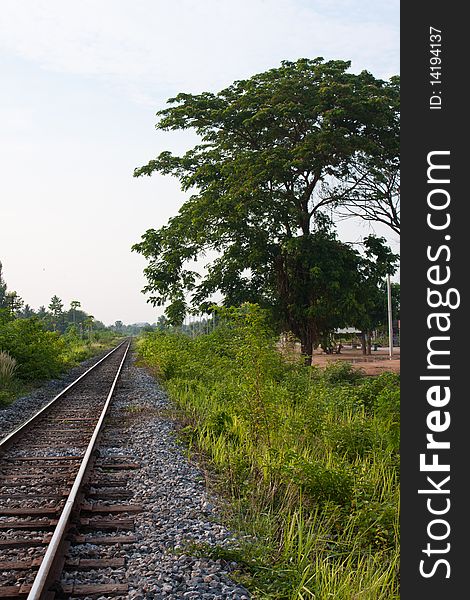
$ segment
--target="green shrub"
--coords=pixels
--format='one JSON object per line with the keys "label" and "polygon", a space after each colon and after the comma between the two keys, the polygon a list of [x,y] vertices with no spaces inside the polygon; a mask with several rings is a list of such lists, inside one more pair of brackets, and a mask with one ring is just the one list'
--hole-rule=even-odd
{"label": "green shrub", "polygon": [[0,347],[18,362],[16,374],[23,381],[41,380],[57,376],[63,369],[64,365],[63,354],[65,343],[58,333],[46,331],[42,322],[35,318],[16,319],[3,325],[0,330]]}
{"label": "green shrub", "polygon": [[205,422],[205,428],[212,433],[217,436],[224,434],[228,435],[232,432],[233,426],[233,416],[224,410],[220,410],[209,415]]}
{"label": "green shrub", "polygon": [[378,409],[382,415],[389,413],[397,414],[400,410],[400,390],[399,388],[400,378],[398,374],[386,372],[376,377],[365,378],[358,389],[358,401],[368,410],[372,412]]}
{"label": "green shrub", "polygon": [[348,505],[352,499],[353,489],[353,482],[351,474],[345,467],[332,467],[326,466],[320,463],[310,463],[306,462],[299,465],[297,476],[299,485],[316,503],[321,504],[329,501],[343,505]]}
{"label": "green shrub", "polygon": [[349,384],[356,383],[364,378],[364,376],[360,370],[354,367],[351,363],[344,361],[334,361],[327,365],[324,370],[321,378],[325,383],[334,385],[347,383]]}
{"label": "green shrub", "polygon": [[356,536],[354,544],[365,549],[374,548],[382,550],[388,550],[397,545],[398,518],[395,504],[390,501],[384,502],[372,501],[363,503],[357,507],[353,520],[353,525]]}
{"label": "green shrub", "polygon": [[342,456],[346,456],[348,460],[352,462],[359,458],[363,457],[372,450],[377,440],[375,434],[372,423],[364,418],[357,418],[353,420],[330,424],[324,431],[324,436],[328,443],[335,452]]}

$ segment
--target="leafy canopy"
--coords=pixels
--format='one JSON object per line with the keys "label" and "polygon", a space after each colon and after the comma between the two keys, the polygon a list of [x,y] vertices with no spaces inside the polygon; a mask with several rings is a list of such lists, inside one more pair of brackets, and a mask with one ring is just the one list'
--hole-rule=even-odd
{"label": "leafy canopy", "polygon": [[[148,259],[146,292],[155,306],[170,302],[166,316],[180,320],[186,309],[185,300],[190,292],[193,304],[204,307],[216,290],[223,294],[227,305],[248,301],[272,307],[277,298],[284,322],[292,321],[295,334],[296,311],[312,313],[312,290],[301,288],[297,297],[291,291],[298,285],[293,280],[305,264],[305,252],[329,229],[325,209],[338,203],[337,197],[321,194],[321,186],[331,178],[344,178],[357,155],[379,158],[385,149],[393,145],[397,120],[397,85],[379,80],[366,71],[356,75],[347,72],[350,65],[347,61],[327,61],[317,58],[282,63],[279,67],[233,84],[219,93],[179,94],[168,101],[169,107],[158,112],[157,128],[165,130],[195,129],[201,141],[181,157],[165,151],[146,165],[135,170],[135,177],[156,172],[177,176],[183,189],[191,194],[176,216],[159,230],[149,229],[133,248]],[[209,262],[204,276],[200,276],[190,264],[208,253],[217,252],[217,257]],[[312,285],[312,277],[308,273],[302,279],[307,286]]]}

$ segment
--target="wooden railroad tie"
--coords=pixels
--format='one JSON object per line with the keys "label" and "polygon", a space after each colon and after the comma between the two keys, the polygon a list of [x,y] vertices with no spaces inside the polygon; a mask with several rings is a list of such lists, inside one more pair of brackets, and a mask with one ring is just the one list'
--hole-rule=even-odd
{"label": "wooden railroad tie", "polygon": [[[121,567],[125,565],[125,559],[121,557],[120,558],[92,559],[82,559],[84,558],[68,559],[65,560],[65,566],[77,570],[100,569]],[[27,570],[40,568],[39,567],[42,561],[42,557],[34,559],[21,561],[0,561],[0,570]]]}
{"label": "wooden railroad tie", "polygon": [[142,506],[133,504],[116,504],[108,505],[100,503],[92,504],[85,502],[81,506],[81,510],[86,512],[101,513],[119,513],[123,512],[130,513],[135,513],[142,512]]}
{"label": "wooden railroad tie", "polygon": [[48,529],[52,528],[56,526],[59,520],[53,519],[49,519],[42,521],[37,520],[25,521],[18,520],[5,522],[6,521],[0,521],[0,530],[17,529],[26,529],[37,530]]}
{"label": "wooden railroad tie", "polygon": [[[122,595],[128,593],[128,584],[73,584],[62,586],[62,593],[68,596],[88,596],[93,598],[105,595]],[[20,586],[8,586],[0,587],[0,598],[26,598],[32,588],[31,584],[24,584]]]}

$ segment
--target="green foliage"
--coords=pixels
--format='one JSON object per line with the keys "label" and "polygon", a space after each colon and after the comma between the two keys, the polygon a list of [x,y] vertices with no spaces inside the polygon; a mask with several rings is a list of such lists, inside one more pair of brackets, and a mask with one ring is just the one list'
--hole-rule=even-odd
{"label": "green foliage", "polygon": [[352,418],[348,421],[342,421],[338,423],[331,423],[324,433],[326,443],[338,454],[347,457],[348,461],[353,462],[357,458],[363,458],[367,452],[371,452],[375,447],[379,447],[380,445],[374,434],[373,425],[368,419],[359,417],[360,418]]}
{"label": "green foliage", "polygon": [[24,381],[39,380],[57,376],[62,370],[64,365],[61,355],[64,348],[64,342],[58,334],[45,330],[44,325],[36,318],[29,319],[17,319],[9,322],[0,329],[0,348],[9,353],[18,362],[17,371],[18,377]]}
{"label": "green foliage", "polygon": [[[396,234],[400,235],[400,161],[397,147],[393,145],[392,147],[384,147],[381,155],[372,157],[359,153],[351,163],[345,176],[340,180],[333,180],[328,187],[328,196],[338,198],[337,214],[341,217],[359,217],[367,221],[381,222],[391,228]],[[394,136],[396,142],[399,136]],[[390,141],[394,138],[390,137]]]}
{"label": "green foliage", "polygon": [[329,501],[340,505],[347,506],[352,499],[353,491],[353,483],[352,474],[345,465],[333,466],[327,466],[318,461],[316,462],[309,462],[304,459],[300,459],[296,468],[290,474],[291,481],[297,483],[306,496],[312,497],[317,505],[321,505]]}
{"label": "green foliage", "polygon": [[355,369],[351,363],[344,361],[335,361],[337,362],[332,362],[325,367],[322,375],[322,379],[325,383],[334,385],[348,383],[356,383],[362,379],[362,373],[357,369]]}
{"label": "green foliage", "polygon": [[[16,292],[7,292],[7,286],[3,278],[2,265],[0,261],[0,405],[8,403],[41,381],[58,375],[66,369],[112,345],[117,334],[79,309],[81,302],[72,300],[69,312],[64,312],[62,300],[56,295],[52,297],[49,306],[50,312],[43,306],[36,312],[18,296]],[[84,326],[88,327],[87,340],[83,339]]]}
{"label": "green foliage", "polygon": [[380,411],[384,413],[389,413],[395,416],[399,414],[400,406],[399,385],[400,379],[399,375],[392,373],[383,373],[380,377],[374,378],[369,378],[363,382],[360,390],[361,394],[360,401],[368,411]]}
{"label": "green foliage", "polygon": [[65,334],[49,331],[45,322],[36,316],[29,318],[14,318],[9,310],[0,311],[0,404],[6,404],[42,381],[59,375],[66,369],[71,367],[112,345],[115,339],[115,334],[110,331],[98,332],[92,340],[83,340],[79,335],[75,326],[69,326]]}
{"label": "green foliage", "polygon": [[[180,94],[168,101],[169,107],[158,112],[158,128],[164,130],[194,129],[202,141],[182,156],[176,156],[167,151],[134,172],[136,176],[158,173],[177,177],[184,191],[191,190],[192,195],[168,224],[158,230],[148,229],[133,249],[148,259],[146,292],[154,306],[167,304],[166,313],[173,324],[181,322],[185,308],[184,299],[190,297],[193,306],[204,306],[217,291],[223,294],[225,306],[254,302],[270,309],[280,325],[300,337],[305,352],[311,355],[312,345],[333,329],[358,318],[359,306],[369,294],[358,294],[366,276],[358,254],[331,234],[327,210],[338,204],[338,194],[326,195],[321,192],[324,183],[334,177],[341,179],[348,174],[359,155],[375,165],[385,156],[398,156],[398,110],[399,92],[396,78],[387,83],[364,71],[358,75],[347,72],[351,64],[346,61],[325,61],[319,58],[284,62],[278,67],[234,83],[218,93]],[[216,254],[202,278],[192,267],[192,260],[206,256],[208,252]],[[368,265],[383,268],[383,261],[378,257]]]}
{"label": "green foliage", "polygon": [[4,326],[7,323],[13,320],[14,320],[14,316],[12,315],[10,310],[6,308],[0,308],[0,327]]}
{"label": "green foliage", "polygon": [[232,524],[248,536],[239,551],[242,567],[239,578],[251,588],[255,597],[287,599],[314,597],[323,600],[330,598],[398,598],[398,441],[396,423],[399,386],[397,378],[387,374],[373,379],[365,377],[344,362],[323,370],[283,359],[276,349],[275,341],[267,325],[266,313],[257,306],[247,304],[238,309],[220,309],[218,315],[220,325],[210,334],[192,338],[160,331],[145,334],[138,343],[139,353],[159,376],[184,415],[186,426],[183,431],[188,442],[202,450],[212,463],[222,487],[232,500]]}

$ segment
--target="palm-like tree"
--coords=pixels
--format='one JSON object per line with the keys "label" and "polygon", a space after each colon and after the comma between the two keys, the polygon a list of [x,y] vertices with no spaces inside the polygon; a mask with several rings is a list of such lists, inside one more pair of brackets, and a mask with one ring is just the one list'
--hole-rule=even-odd
{"label": "palm-like tree", "polygon": [[80,302],[76,300],[72,300],[70,304],[70,305],[72,312],[73,325],[75,326],[76,324],[76,310],[81,307],[81,303]]}

